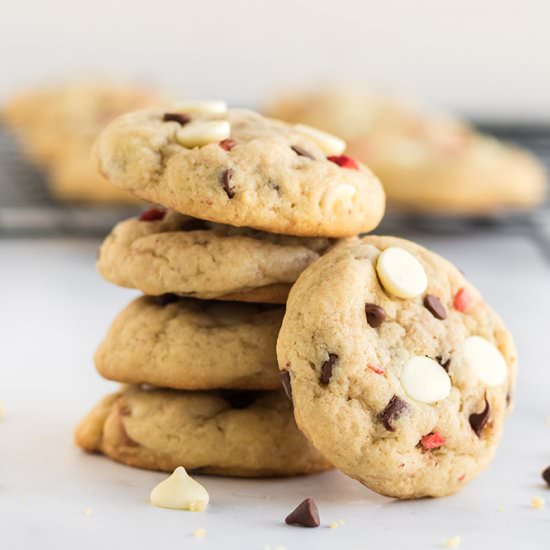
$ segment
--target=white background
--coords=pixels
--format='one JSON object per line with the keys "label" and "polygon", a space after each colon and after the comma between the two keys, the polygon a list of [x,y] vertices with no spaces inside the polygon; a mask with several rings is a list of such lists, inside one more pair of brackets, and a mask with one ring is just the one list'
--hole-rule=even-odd
{"label": "white background", "polygon": [[241,105],[260,105],[267,96],[286,86],[321,81],[371,81],[405,93],[411,92],[424,100],[486,118],[550,120],[550,2],[546,0],[301,0],[156,0],[152,1],[136,0],[0,0],[0,97],[44,77],[92,70],[142,77],[195,97],[221,97]]}

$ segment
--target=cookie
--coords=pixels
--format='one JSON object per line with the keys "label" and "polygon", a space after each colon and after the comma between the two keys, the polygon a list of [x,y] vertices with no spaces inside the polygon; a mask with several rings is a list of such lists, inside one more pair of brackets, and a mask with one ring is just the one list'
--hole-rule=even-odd
{"label": "cookie", "polygon": [[173,211],[152,209],[137,217],[119,223],[101,246],[98,262],[98,270],[104,278],[122,287],[136,288],[149,296],[170,293],[206,299],[218,299],[272,303],[285,303],[291,285],[305,268],[319,257],[331,244],[330,239],[290,237],[212,223],[185,216]]}
{"label": "cookie", "polygon": [[116,317],[105,339],[95,354],[95,364],[98,371],[104,378],[120,382],[189,390],[221,389],[262,390],[276,389],[281,386],[275,350],[277,336],[284,313],[284,307],[254,304],[215,302],[179,298],[173,294],[157,297],[141,297],[134,300]]}
{"label": "cookie", "polygon": [[323,471],[332,468],[311,446],[295,425],[290,404],[280,392],[181,392],[166,390],[144,390],[133,386],[105,398],[81,421],[76,431],[76,443],[86,451],[99,451],[117,461],[136,467],[170,472],[179,466],[184,466],[189,472],[242,477],[271,477],[300,475]]}
{"label": "cookie", "polygon": [[389,205],[408,211],[462,215],[489,215],[512,209],[531,208],[543,202],[546,190],[544,169],[532,154],[482,134],[456,118],[423,111],[417,107],[362,91],[341,89],[290,95],[282,98],[268,109],[268,113],[290,122],[302,122],[342,136],[347,140],[347,153],[366,163],[383,182]]}
{"label": "cookie", "polygon": [[381,494],[401,498],[447,495],[460,489],[490,463],[498,444],[514,387],[516,355],[512,339],[499,318],[486,304],[479,293],[451,263],[418,245],[397,238],[372,236],[341,243],[303,273],[291,290],[277,345],[278,362],[293,400],[297,424],[312,443],[334,466]]}
{"label": "cookie", "polygon": [[229,225],[298,236],[343,237],[371,230],[377,226],[383,215],[385,199],[381,185],[368,168],[350,158],[340,155],[346,145],[339,139],[309,127],[293,126],[261,116],[251,111],[231,110],[225,113],[207,103],[201,110],[190,104],[177,105],[166,111],[142,111],[122,116],[110,124],[99,136],[95,149],[99,169],[109,181],[147,201],[164,205],[187,215]]}
{"label": "cookie", "polygon": [[17,96],[4,106],[3,119],[19,138],[30,161],[44,169],[47,174],[52,193],[60,199],[102,203],[139,202],[133,195],[110,184],[99,173],[89,153],[93,142],[104,125],[114,118],[126,112],[153,105],[160,100],[154,93],[142,87],[122,83],[79,81],[60,84],[56,86],[39,88]]}

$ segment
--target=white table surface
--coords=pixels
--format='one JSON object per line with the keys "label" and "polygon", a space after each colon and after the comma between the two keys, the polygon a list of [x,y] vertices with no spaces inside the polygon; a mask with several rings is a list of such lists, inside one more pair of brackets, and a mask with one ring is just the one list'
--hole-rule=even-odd
{"label": "white table surface", "polygon": [[[94,271],[97,242],[65,239],[35,240],[0,240],[0,398],[7,412],[0,422],[0,548],[5,549],[186,549],[234,548],[241,550],[325,548],[441,549],[443,540],[458,534],[462,539],[461,549],[550,548],[550,493],[541,481],[540,470],[550,463],[550,319],[550,270],[535,247],[523,239],[486,236],[418,238],[422,242],[453,260],[482,291],[514,333],[521,358],[516,410],[507,425],[503,442],[492,467],[457,495],[445,499],[399,502],[380,497],[337,472],[289,480],[251,481],[201,477],[211,496],[209,511],[201,514],[158,509],[148,505],[148,492],[165,475],[121,466],[99,456],[88,456],[74,447],[71,434],[78,419],[104,394],[116,386],[100,379],[92,367],[92,354],[114,316],[135,293],[104,283]],[[300,501],[309,495],[319,504],[322,525],[318,530],[285,526],[281,520]],[[529,502],[536,495],[549,498],[547,509],[533,510]],[[329,529],[327,523],[341,519],[345,522],[339,529]],[[194,538],[193,532],[200,527],[208,531],[203,539]]]}

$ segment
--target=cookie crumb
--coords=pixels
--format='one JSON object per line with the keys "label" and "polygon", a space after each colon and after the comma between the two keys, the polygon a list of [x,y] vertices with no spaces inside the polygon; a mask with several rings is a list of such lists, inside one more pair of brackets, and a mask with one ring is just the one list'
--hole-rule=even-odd
{"label": "cookie crumb", "polygon": [[500,506],[497,510],[497,511],[502,512],[506,511],[505,510],[503,506]]}
{"label": "cookie crumb", "polygon": [[84,515],[88,516],[92,515],[93,511],[92,508],[89,507],[84,510]]}
{"label": "cookie crumb", "polygon": [[3,401],[0,401],[0,420],[4,418],[6,414],[6,410],[5,405]]}
{"label": "cookie crumb", "polygon": [[342,519],[338,519],[340,520],[330,522],[328,525],[328,527],[332,529],[336,529],[339,528],[345,524],[345,523]]}
{"label": "cookie crumb", "polygon": [[458,548],[461,543],[461,537],[459,536],[455,536],[445,540],[442,545],[446,548]]}
{"label": "cookie crumb", "polygon": [[543,498],[539,497],[533,497],[531,501],[531,506],[536,509],[541,509],[545,507],[545,501]]}
{"label": "cookie crumb", "polygon": [[194,533],[193,533],[195,537],[201,539],[205,537],[207,533],[206,529],[202,528],[195,530]]}

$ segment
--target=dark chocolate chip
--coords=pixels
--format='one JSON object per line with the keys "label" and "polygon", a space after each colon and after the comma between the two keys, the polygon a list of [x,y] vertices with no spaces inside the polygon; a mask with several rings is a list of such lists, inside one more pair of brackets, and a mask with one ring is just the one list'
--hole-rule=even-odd
{"label": "dark chocolate chip", "polygon": [[338,359],[338,355],[331,353],[329,353],[328,359],[322,364],[321,368],[320,383],[324,385],[328,384],[331,378],[333,370],[334,365]]}
{"label": "dark chocolate chip", "polygon": [[424,305],[432,314],[436,318],[442,320],[446,318],[446,312],[445,308],[438,297],[434,295],[429,294],[424,297]]}
{"label": "dark chocolate chip", "polygon": [[226,151],[231,151],[237,144],[237,143],[234,139],[230,138],[227,138],[219,142],[219,146]]}
{"label": "dark chocolate chip", "polygon": [[550,485],[550,467],[549,465],[541,474],[543,479],[547,484],[549,487]]}
{"label": "dark chocolate chip", "polygon": [[185,114],[179,113],[165,113],[163,116],[163,121],[166,122],[176,122],[183,126],[191,121],[191,117]]}
{"label": "dark chocolate chip", "polygon": [[308,158],[312,160],[315,160],[313,155],[310,152],[298,145],[292,145],[291,148],[297,155],[302,156]]}
{"label": "dark chocolate chip", "polygon": [[180,231],[187,231],[208,230],[209,228],[208,223],[204,220],[199,219],[195,218],[189,218],[182,223],[180,227]]}
{"label": "dark chocolate chip", "polygon": [[370,327],[376,328],[380,326],[384,322],[386,318],[386,314],[383,308],[375,304],[371,303],[365,303],[365,310],[367,321]]}
{"label": "dark chocolate chip", "polygon": [[488,401],[485,396],[485,406],[483,411],[479,413],[474,413],[470,415],[469,420],[470,425],[472,429],[479,438],[483,430],[489,419],[490,413],[490,406]]}
{"label": "dark chocolate chip", "polygon": [[319,512],[316,504],[311,498],[307,498],[298,505],[285,519],[285,523],[296,526],[311,527],[318,527],[320,524]]}
{"label": "dark chocolate chip", "polygon": [[177,302],[180,298],[178,295],[171,293],[166,293],[155,297],[156,302],[161,306],[165,306],[171,303]]}
{"label": "dark chocolate chip", "polygon": [[449,367],[451,362],[451,358],[445,359],[444,361],[442,356],[438,356],[437,355],[436,360],[444,370],[448,372],[449,371]]}
{"label": "dark chocolate chip", "polygon": [[166,210],[154,207],[152,207],[147,210],[141,213],[138,220],[149,222],[162,220],[166,214]]}
{"label": "dark chocolate chip", "polygon": [[396,395],[394,395],[390,400],[384,409],[384,410],[379,413],[378,418],[383,424],[385,428],[389,431],[396,431],[392,423],[393,421],[398,419],[408,408],[408,404]]}
{"label": "dark chocolate chip", "polygon": [[229,403],[232,408],[237,409],[244,409],[250,406],[258,398],[258,393],[253,391],[226,390],[221,392],[222,397]]}
{"label": "dark chocolate chip", "polygon": [[229,199],[233,198],[235,194],[234,188],[231,185],[231,181],[233,174],[232,168],[228,168],[222,172],[221,177],[221,181],[223,189],[227,195]]}
{"label": "dark chocolate chip", "polygon": [[283,387],[285,393],[289,400],[292,400],[292,390],[291,385],[290,374],[288,370],[284,370],[280,372],[281,383]]}

